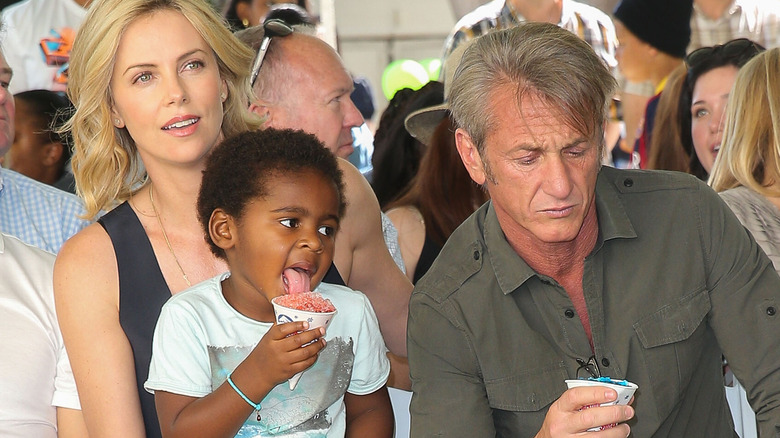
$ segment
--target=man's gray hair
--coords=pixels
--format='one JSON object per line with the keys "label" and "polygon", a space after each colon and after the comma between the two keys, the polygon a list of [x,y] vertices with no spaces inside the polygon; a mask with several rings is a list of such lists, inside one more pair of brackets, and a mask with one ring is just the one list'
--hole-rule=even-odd
{"label": "man's gray hair", "polygon": [[559,113],[562,122],[584,136],[599,141],[600,151],[603,147],[603,125],[616,83],[607,67],[590,46],[571,32],[552,24],[527,22],[510,29],[488,33],[473,41],[466,50],[455,73],[449,97],[451,110],[457,126],[467,132],[482,156],[484,149],[484,142],[488,132],[494,127],[496,115],[491,112],[493,94],[500,87],[515,87],[518,109],[524,95],[530,94]]}

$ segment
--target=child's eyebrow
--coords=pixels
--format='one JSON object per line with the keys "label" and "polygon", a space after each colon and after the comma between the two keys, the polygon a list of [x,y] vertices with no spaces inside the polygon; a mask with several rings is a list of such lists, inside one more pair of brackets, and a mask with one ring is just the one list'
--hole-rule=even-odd
{"label": "child's eyebrow", "polygon": [[304,215],[309,214],[309,210],[304,207],[298,206],[286,206],[276,209],[272,210],[272,213],[296,213]]}

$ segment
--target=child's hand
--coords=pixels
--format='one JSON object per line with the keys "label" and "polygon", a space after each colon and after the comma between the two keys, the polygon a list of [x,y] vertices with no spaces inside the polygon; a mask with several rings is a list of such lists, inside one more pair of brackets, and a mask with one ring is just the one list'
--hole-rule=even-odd
{"label": "child's hand", "polygon": [[270,389],[278,384],[287,380],[295,374],[308,368],[315,363],[319,352],[325,347],[324,328],[316,328],[308,331],[308,321],[287,323],[279,325],[275,324],[264,336],[247,359],[257,368],[257,378],[265,381]]}

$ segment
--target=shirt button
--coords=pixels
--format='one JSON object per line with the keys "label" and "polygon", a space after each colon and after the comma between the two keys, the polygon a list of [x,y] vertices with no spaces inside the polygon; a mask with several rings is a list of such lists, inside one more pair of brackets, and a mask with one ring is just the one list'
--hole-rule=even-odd
{"label": "shirt button", "polygon": [[566,309],[564,313],[565,317],[570,319],[574,317],[575,315],[573,310],[571,309]]}
{"label": "shirt button", "polygon": [[624,186],[627,187],[632,187],[634,182],[633,181],[631,178],[626,178],[623,182]]}
{"label": "shirt button", "polygon": [[774,316],[776,313],[776,308],[772,306],[768,307],[767,306],[766,313],[769,316]]}
{"label": "shirt button", "polygon": [[606,358],[602,358],[602,360],[601,362],[604,367],[609,367],[610,365],[610,361]]}
{"label": "shirt button", "polygon": [[475,250],[473,254],[474,261],[475,260],[479,260],[480,256],[479,252]]}

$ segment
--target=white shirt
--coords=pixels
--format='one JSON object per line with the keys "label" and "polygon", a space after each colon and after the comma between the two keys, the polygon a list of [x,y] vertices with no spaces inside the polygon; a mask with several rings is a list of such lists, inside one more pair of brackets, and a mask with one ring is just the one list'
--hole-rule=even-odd
{"label": "white shirt", "polygon": [[56,437],[56,410],[55,405],[74,409],[80,408],[74,381],[57,322],[54,306],[52,278],[54,255],[24,243],[11,236],[0,234],[0,323],[0,436],[5,438],[30,437],[43,438]]}
{"label": "white shirt", "polygon": [[13,69],[14,73],[9,89],[13,94],[34,89],[46,89],[54,91],[65,91],[67,86],[67,62],[75,34],[86,14],[86,9],[72,0],[26,0],[3,9],[2,14],[6,34],[3,43],[3,51],[9,66]]}
{"label": "white shirt", "polygon": [[[320,352],[316,363],[305,371],[294,390],[290,390],[287,381],[277,385],[262,401],[254,400],[262,405],[260,422],[252,413],[235,437],[254,437],[269,434],[279,437],[302,437],[344,436],[346,425],[344,394],[367,395],[381,388],[389,377],[389,362],[386,356],[386,350],[373,309],[365,295],[342,286],[321,283],[315,290],[331,301],[338,310],[326,329],[326,347]],[[245,359],[273,324],[251,320],[237,311],[224,299],[220,282],[230,274],[224,273],[175,295],[164,305],[155,330],[149,376],[144,386],[150,393],[159,390],[192,397],[204,397],[225,383],[227,376]]]}

